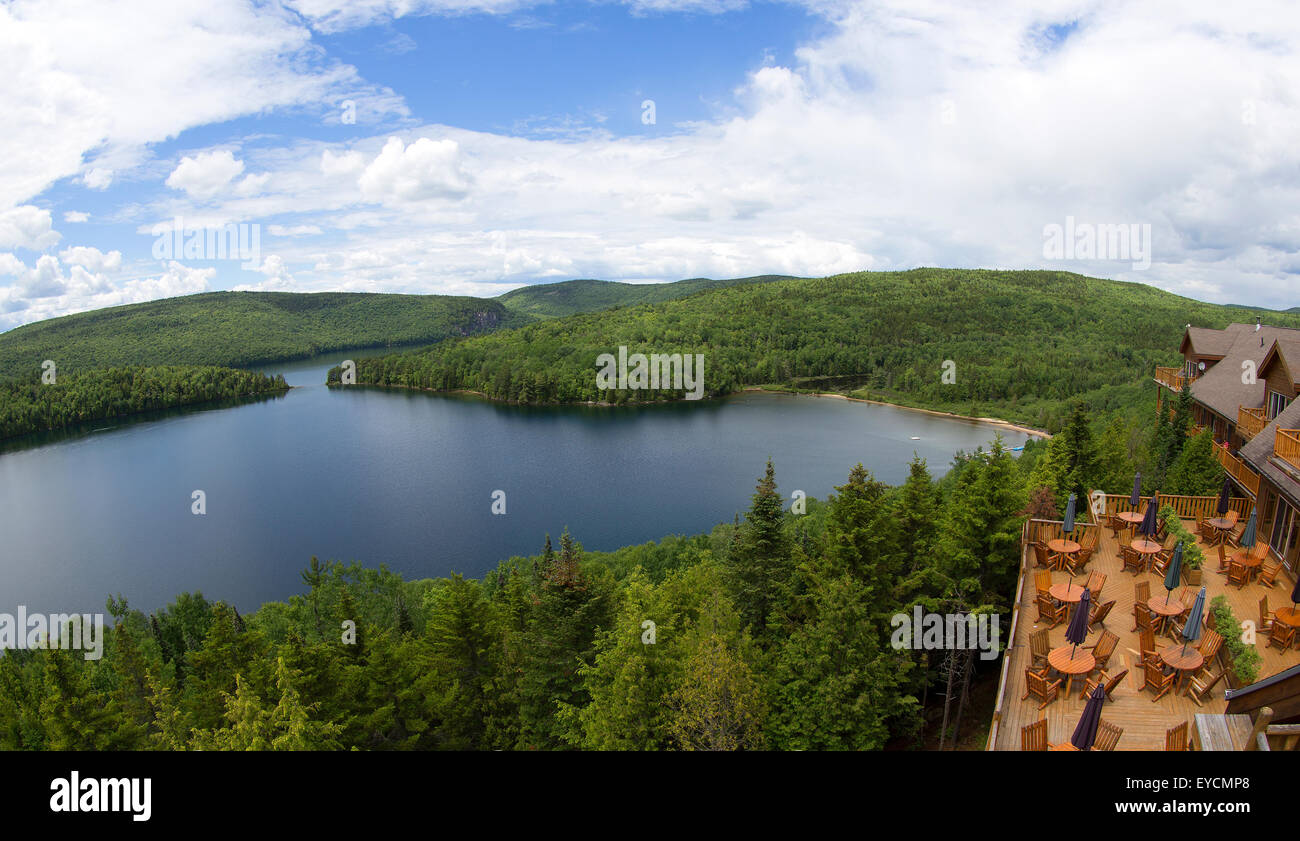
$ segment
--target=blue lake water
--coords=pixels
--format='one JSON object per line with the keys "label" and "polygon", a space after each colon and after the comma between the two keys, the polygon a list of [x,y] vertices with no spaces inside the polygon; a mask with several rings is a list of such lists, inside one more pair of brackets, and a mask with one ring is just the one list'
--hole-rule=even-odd
{"label": "blue lake water", "polygon": [[[456,571],[477,578],[503,558],[539,552],[547,531],[556,539],[565,526],[589,549],[607,550],[664,536],[703,532],[745,510],[769,455],[774,460],[779,488],[787,500],[795,489],[823,499],[859,460],[882,481],[900,483],[915,450],[937,475],[947,470],[954,452],[990,443],[998,431],[989,425],[830,398],[750,393],[719,400],[633,408],[503,406],[468,397],[363,388],[328,389],[322,384],[333,359],[274,366],[296,387],[283,396],[228,408],[205,408],[95,425],[98,429],[10,442],[0,456],[0,611],[23,604],[33,611],[102,611],[107,594],[121,592],[137,608],[153,610],[187,589],[232,602],[245,611],[303,590],[299,575],[311,556],[387,566],[409,577],[441,576]],[[490,513],[495,490],[506,493],[506,515]],[[206,494],[206,515],[191,512],[195,489]],[[1003,431],[1009,447],[1025,443],[1025,434]]]}

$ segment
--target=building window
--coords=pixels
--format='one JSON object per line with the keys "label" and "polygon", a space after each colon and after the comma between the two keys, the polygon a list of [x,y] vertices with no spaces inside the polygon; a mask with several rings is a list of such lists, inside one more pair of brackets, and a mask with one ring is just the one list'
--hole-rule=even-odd
{"label": "building window", "polygon": [[1286,408],[1289,402],[1288,398],[1284,394],[1274,391],[1269,391],[1267,405],[1267,419],[1272,420]]}
{"label": "building window", "polygon": [[1300,533],[1300,518],[1295,509],[1285,502],[1279,499],[1270,539],[1270,545],[1277,554],[1286,561],[1288,568],[1292,567],[1290,555],[1295,546]]}

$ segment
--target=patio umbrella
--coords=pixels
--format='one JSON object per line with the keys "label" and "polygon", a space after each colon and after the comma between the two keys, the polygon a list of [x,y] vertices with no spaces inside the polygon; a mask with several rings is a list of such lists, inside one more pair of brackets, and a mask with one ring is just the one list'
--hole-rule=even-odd
{"label": "patio umbrella", "polygon": [[1076,494],[1071,493],[1068,499],[1062,529],[1063,533],[1070,534],[1074,530],[1076,513]]}
{"label": "patio umbrella", "polygon": [[1090,695],[1077,726],[1071,738],[1071,744],[1081,751],[1090,751],[1096,739],[1105,696],[1104,684],[1099,683]]}
{"label": "patio umbrella", "polygon": [[1153,493],[1143,520],[1139,527],[1138,532],[1143,535],[1149,538],[1154,537],[1157,531],[1158,495]]}
{"label": "patio umbrella", "polygon": [[1071,656],[1072,660],[1078,645],[1086,640],[1090,607],[1090,591],[1085,587],[1067,628],[1065,634],[1066,641],[1074,644]]}
{"label": "patio umbrella", "polygon": [[1225,477],[1224,483],[1220,493],[1218,501],[1217,512],[1221,517],[1226,515],[1230,508],[1230,496],[1232,488],[1232,483],[1230,478]]}
{"label": "patio umbrella", "polygon": [[1252,548],[1255,544],[1257,540],[1257,528],[1256,511],[1253,507],[1246,527],[1241,536],[1240,545],[1245,548]]}
{"label": "patio umbrella", "polygon": [[1137,510],[1140,504],[1141,473],[1137,472],[1135,476],[1133,488],[1129,503],[1134,510]]}
{"label": "patio umbrella", "polygon": [[1173,589],[1177,587],[1180,581],[1181,569],[1183,554],[1183,544],[1180,540],[1176,545],[1165,576],[1164,583],[1168,594],[1171,595]]}
{"label": "patio umbrella", "polygon": [[1200,639],[1202,634],[1202,615],[1204,610],[1206,594],[1206,589],[1203,585],[1194,601],[1183,629],[1182,635],[1184,639],[1184,655],[1186,651],[1186,642],[1194,642]]}
{"label": "patio umbrella", "polygon": [[1300,577],[1298,577],[1295,587],[1293,589],[1291,596],[1293,603],[1293,610],[1295,609],[1297,602],[1300,602]]}

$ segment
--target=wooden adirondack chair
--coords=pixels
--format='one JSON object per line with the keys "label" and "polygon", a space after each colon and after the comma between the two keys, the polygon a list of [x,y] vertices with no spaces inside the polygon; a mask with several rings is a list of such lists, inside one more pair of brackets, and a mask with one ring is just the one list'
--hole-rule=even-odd
{"label": "wooden adirondack chair", "polygon": [[1050,651],[1049,629],[1044,628],[1030,633],[1030,649],[1032,665],[1036,668],[1046,668]]}
{"label": "wooden adirondack chair", "polygon": [[1268,646],[1270,647],[1276,644],[1284,650],[1291,646],[1294,642],[1297,629],[1282,622],[1274,622],[1270,628]]}
{"label": "wooden adirondack chair", "polygon": [[1204,660],[1201,666],[1194,674],[1203,674],[1215,660],[1223,643],[1223,637],[1212,629],[1206,629],[1196,649],[1203,655]]}
{"label": "wooden adirondack chair", "polygon": [[1049,751],[1047,735],[1047,719],[1041,719],[1033,723],[1022,727],[1022,751]]}
{"label": "wooden adirondack chair", "polygon": [[1235,584],[1239,589],[1249,583],[1249,574],[1247,568],[1239,562],[1234,561],[1230,561],[1229,566],[1227,584]]}
{"label": "wooden adirondack chair", "polygon": [[1146,580],[1135,582],[1135,604],[1140,604],[1145,607],[1150,599],[1150,582]]}
{"label": "wooden adirondack chair", "polygon": [[1229,565],[1229,560],[1224,546],[1221,544],[1217,547],[1219,560],[1218,572],[1227,572]]}
{"label": "wooden adirondack chair", "polygon": [[1188,734],[1188,723],[1185,721],[1168,730],[1166,734],[1166,751],[1185,751],[1189,750]]}
{"label": "wooden adirondack chair", "polygon": [[1085,681],[1085,685],[1080,695],[1080,699],[1086,699],[1098,685],[1103,685],[1104,689],[1106,700],[1112,700],[1111,696],[1115,689],[1119,686],[1130,670],[1126,668],[1109,678],[1104,671],[1100,672],[1097,678],[1090,678]]}
{"label": "wooden adirondack chair", "polygon": [[1089,623],[1089,627],[1100,624],[1103,629],[1105,628],[1105,619],[1116,604],[1115,599],[1104,603],[1094,603],[1090,612]]}
{"label": "wooden adirondack chair", "polygon": [[1258,630],[1262,631],[1266,631],[1270,630],[1273,623],[1273,617],[1269,606],[1267,594],[1260,598],[1259,605],[1259,619]]}
{"label": "wooden adirondack chair", "polygon": [[1104,671],[1119,642],[1119,637],[1111,631],[1104,631],[1096,643],[1090,646],[1082,646],[1082,648],[1092,650],[1096,661],[1096,669]]}
{"label": "wooden adirondack chair", "polygon": [[1206,544],[1213,544],[1217,535],[1217,530],[1209,522],[1209,518],[1203,518],[1197,521],[1197,534]]}
{"label": "wooden adirondack chair", "polygon": [[1149,627],[1141,630],[1139,637],[1140,653],[1143,663],[1153,660],[1159,664],[1158,656],[1155,645],[1154,629]]}
{"label": "wooden adirondack chair", "polygon": [[1094,570],[1089,576],[1088,580],[1086,585],[1090,591],[1092,600],[1095,602],[1100,601],[1100,595],[1107,578],[1106,574]]}
{"label": "wooden adirondack chair", "polygon": [[1273,586],[1283,566],[1281,562],[1274,564],[1266,564],[1262,565],[1261,571],[1257,579],[1259,583],[1271,589]]}
{"label": "wooden adirondack chair", "polygon": [[1050,621],[1052,629],[1068,619],[1068,605],[1058,604],[1048,591],[1037,595],[1038,618],[1042,621]]}
{"label": "wooden adirondack chair", "polygon": [[1198,706],[1202,705],[1202,701],[1207,694],[1210,693],[1218,682],[1223,679],[1225,672],[1221,670],[1213,677],[1207,680],[1199,676],[1194,676],[1190,678],[1188,684],[1189,694]]}
{"label": "wooden adirondack chair", "polygon": [[1053,682],[1046,677],[1046,670],[1040,673],[1030,669],[1026,669],[1026,692],[1020,700],[1024,700],[1032,695],[1042,701],[1038,707],[1039,711],[1058,698],[1062,682],[1059,678]]}
{"label": "wooden adirondack chair", "polygon": [[1127,530],[1127,523],[1120,518],[1118,512],[1108,515],[1106,525],[1112,532],[1112,537],[1118,539],[1121,533]]}
{"label": "wooden adirondack chair", "polygon": [[1158,554],[1152,557],[1150,568],[1151,572],[1162,578],[1165,576],[1170,559],[1171,558],[1162,554]]}
{"label": "wooden adirondack chair", "polygon": [[1131,630],[1140,632],[1146,630],[1155,631],[1154,620],[1150,611],[1145,603],[1135,603],[1134,608],[1135,627]]}
{"label": "wooden adirondack chair", "polygon": [[1097,751],[1114,751],[1123,733],[1123,729],[1112,724],[1104,719],[1099,719],[1098,732],[1092,750]]}
{"label": "wooden adirondack chair", "polygon": [[1143,662],[1144,678],[1143,690],[1150,689],[1156,693],[1153,702],[1158,700],[1173,689],[1176,674],[1165,674],[1158,661],[1147,660]]}
{"label": "wooden adirondack chair", "polygon": [[1051,554],[1047,544],[1041,541],[1036,541],[1032,544],[1034,548],[1036,564],[1041,567],[1050,568],[1052,564]]}
{"label": "wooden adirondack chair", "polygon": [[1036,570],[1035,577],[1036,593],[1041,594],[1049,591],[1052,585],[1051,572],[1048,570]]}
{"label": "wooden adirondack chair", "polygon": [[1122,571],[1126,572],[1131,569],[1134,573],[1143,573],[1145,566],[1145,561],[1142,555],[1127,544],[1120,545],[1120,555],[1122,563]]}

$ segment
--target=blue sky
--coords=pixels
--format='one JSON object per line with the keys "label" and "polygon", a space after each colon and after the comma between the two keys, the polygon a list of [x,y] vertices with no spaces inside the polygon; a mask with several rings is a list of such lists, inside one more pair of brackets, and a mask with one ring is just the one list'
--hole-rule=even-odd
{"label": "blue sky", "polygon": [[[1299,305],[1300,181],[1297,27],[1288,16],[1229,14],[1211,3],[1133,4],[1071,0],[983,6],[935,2],[680,0],[533,3],[526,0],[311,0],[190,4],[129,0],[113,10],[82,0],[16,0],[0,7],[0,31],[8,32],[0,70],[22,82],[0,92],[11,125],[0,148],[0,328],[85,309],[217,289],[353,290],[492,295],[529,283],[590,276],[635,282],[776,272],[805,275],[926,265],[1057,269],[1148,283],[1196,298],[1285,308]],[[159,255],[158,240],[178,217],[188,232],[257,229],[255,255]],[[1048,231],[1065,228],[1133,232],[1123,248],[1051,250]]]}

